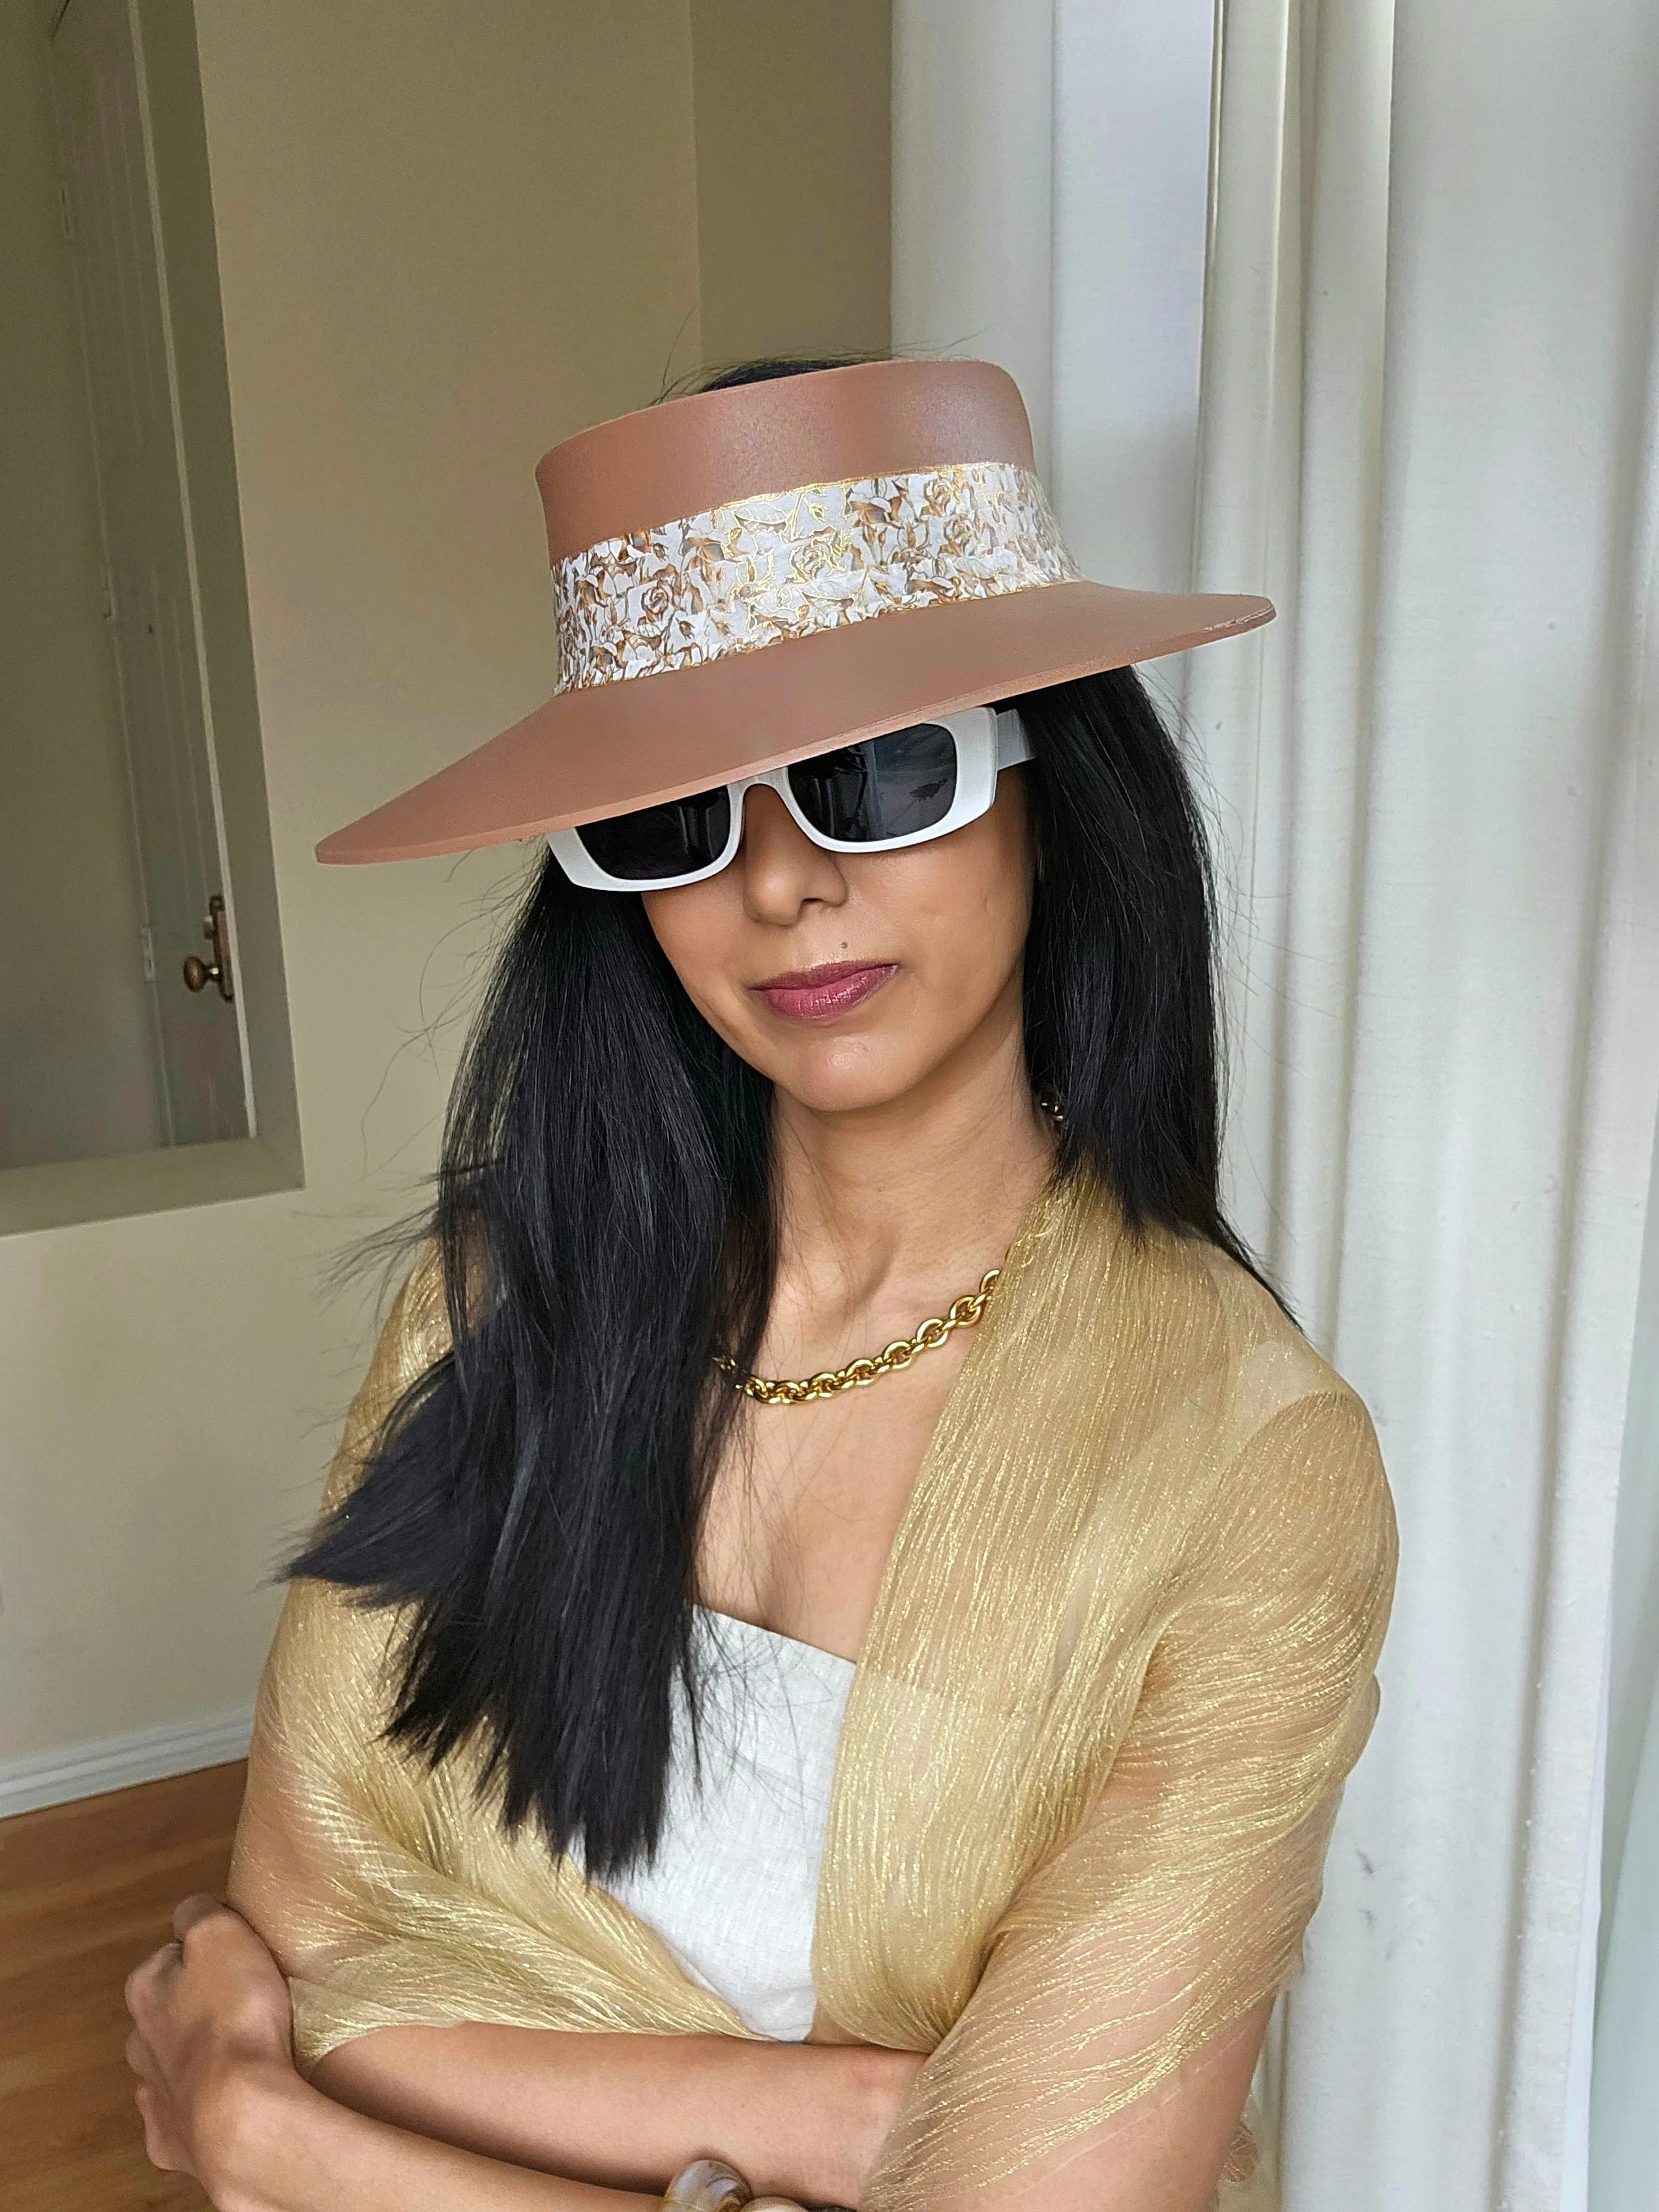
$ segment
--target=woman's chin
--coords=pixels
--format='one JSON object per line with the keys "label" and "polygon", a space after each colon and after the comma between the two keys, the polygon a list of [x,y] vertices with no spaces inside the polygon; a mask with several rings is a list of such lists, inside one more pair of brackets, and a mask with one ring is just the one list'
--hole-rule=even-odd
{"label": "woman's chin", "polygon": [[932,1066],[910,1050],[880,1049],[876,1039],[838,1040],[822,1034],[789,1051],[768,1054],[765,1062],[757,1061],[781,1093],[803,1109],[827,1116],[875,1111],[898,1104],[925,1082]]}

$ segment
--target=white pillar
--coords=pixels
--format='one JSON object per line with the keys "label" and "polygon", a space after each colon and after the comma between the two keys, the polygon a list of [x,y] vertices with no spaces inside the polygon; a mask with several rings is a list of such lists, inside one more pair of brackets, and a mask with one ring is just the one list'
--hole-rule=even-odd
{"label": "white pillar", "polygon": [[896,0],[894,11],[893,333],[897,351],[978,355],[1007,368],[1024,393],[1039,457],[1068,540],[1086,572],[1102,580],[1179,590],[1189,583],[1201,336],[1213,21],[1212,0]]}
{"label": "white pillar", "polygon": [[1052,396],[1052,312],[1054,0],[896,0],[893,14],[892,325],[894,349],[901,353],[963,355],[995,361],[1019,383],[1031,421],[1040,470],[1048,466]]}

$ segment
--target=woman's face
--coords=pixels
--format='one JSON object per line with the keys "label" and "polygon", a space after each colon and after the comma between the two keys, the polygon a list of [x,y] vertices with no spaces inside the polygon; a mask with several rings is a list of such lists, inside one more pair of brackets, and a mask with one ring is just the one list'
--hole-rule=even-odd
{"label": "woman's face", "polygon": [[732,1048],[805,1107],[826,1113],[879,1106],[904,1096],[953,1060],[975,1057],[1019,1036],[1021,959],[1030,918],[1032,872],[1022,771],[1002,773],[994,805],[982,817],[944,837],[896,852],[860,856],[823,850],[801,834],[776,793],[762,785],[746,793],[743,842],[730,866],[701,884],[644,894],[645,908],[659,941],[695,1006]]}

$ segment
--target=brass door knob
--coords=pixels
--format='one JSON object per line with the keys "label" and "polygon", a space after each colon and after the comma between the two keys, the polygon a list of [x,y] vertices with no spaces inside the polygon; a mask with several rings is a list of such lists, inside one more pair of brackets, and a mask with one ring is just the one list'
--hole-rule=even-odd
{"label": "brass door knob", "polygon": [[208,913],[204,921],[202,934],[210,945],[214,957],[210,964],[194,954],[186,957],[182,964],[182,976],[186,988],[193,994],[200,994],[210,982],[216,985],[223,1001],[234,1002],[225,902],[222,895],[216,893],[210,898]]}

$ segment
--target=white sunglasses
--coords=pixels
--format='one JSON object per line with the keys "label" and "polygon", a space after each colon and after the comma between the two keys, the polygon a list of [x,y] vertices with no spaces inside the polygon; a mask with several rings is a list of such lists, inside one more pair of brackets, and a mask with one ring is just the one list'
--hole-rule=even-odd
{"label": "white sunglasses", "polygon": [[708,879],[729,865],[742,842],[744,793],[758,784],[776,790],[802,834],[823,850],[850,853],[890,852],[944,836],[984,815],[993,802],[1000,770],[1031,759],[1030,744],[1016,710],[984,706],[950,714],[873,738],[860,740],[783,768],[742,777],[697,794],[549,834],[549,845],[570,881],[586,888],[612,890],[675,888]]}

